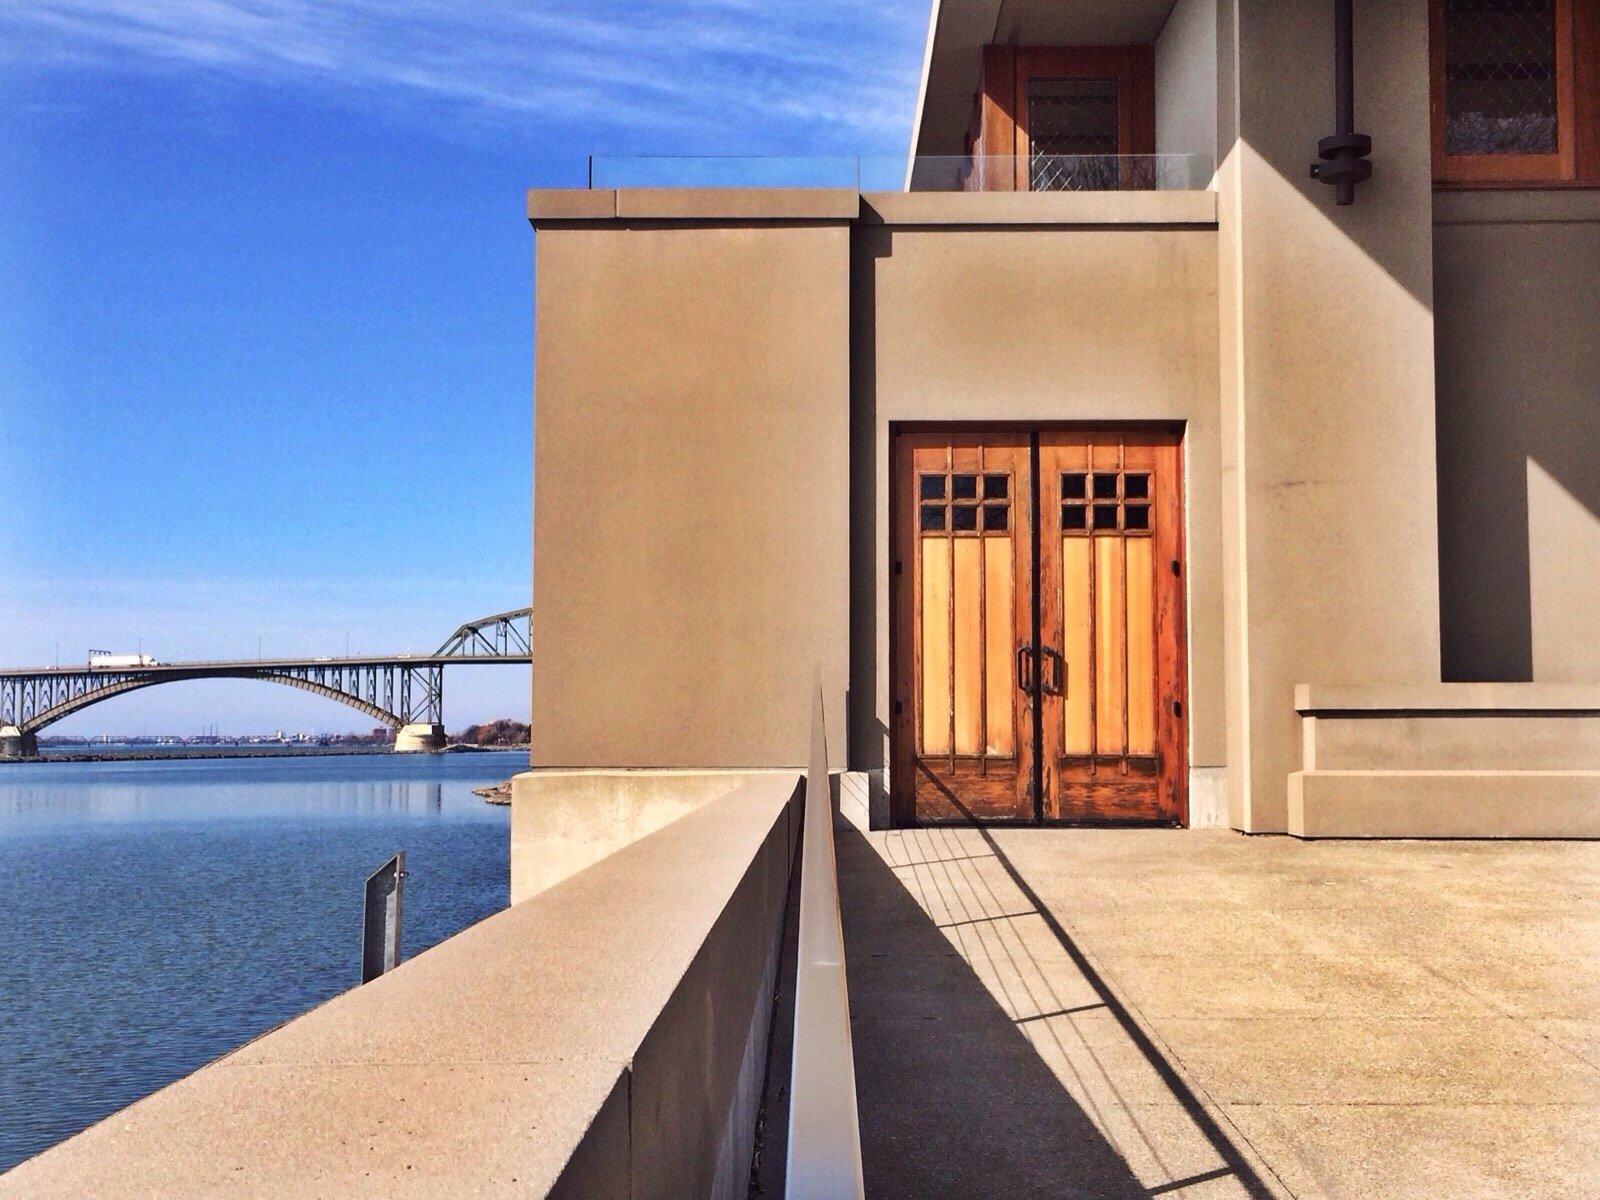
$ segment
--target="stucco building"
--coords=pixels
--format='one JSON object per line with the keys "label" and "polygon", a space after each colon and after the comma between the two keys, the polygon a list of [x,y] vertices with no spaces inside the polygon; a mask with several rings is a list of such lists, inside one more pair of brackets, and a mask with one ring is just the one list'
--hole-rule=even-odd
{"label": "stucco building", "polygon": [[[909,153],[886,187],[631,187],[625,163],[587,189],[529,193],[536,251],[533,762],[519,795],[562,794],[578,770],[762,769],[801,761],[807,687],[820,663],[834,748],[871,782],[875,826],[961,821],[1207,824],[1302,835],[1600,835],[1600,3],[1358,3],[1346,56],[1330,4],[1188,0],[939,0],[933,7]],[[1353,127],[1338,114],[1339,64],[1351,64]]]}
{"label": "stucco building", "polygon": [[[532,770],[513,781],[509,907],[0,1178],[0,1196],[1105,1197],[1562,1197],[1599,1195],[1600,848],[1591,843],[1310,842],[1209,833],[991,827],[1112,824],[1212,826],[1307,837],[1600,835],[1600,0],[1360,0],[1339,37],[1340,0],[935,0],[909,153],[866,190],[771,162],[742,165],[768,186],[726,187],[729,164],[599,164],[591,189],[530,192],[536,287]],[[717,175],[724,187],[646,185]]]}

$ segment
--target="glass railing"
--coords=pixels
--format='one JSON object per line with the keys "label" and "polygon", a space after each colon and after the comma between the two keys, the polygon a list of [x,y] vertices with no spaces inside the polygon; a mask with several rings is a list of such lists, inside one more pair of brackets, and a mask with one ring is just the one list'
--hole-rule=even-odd
{"label": "glass railing", "polygon": [[713,157],[591,156],[587,169],[590,188],[693,187],[849,188],[861,191],[1030,191],[1203,190],[1211,184],[1212,164],[1207,156],[1187,154],[1116,155],[1034,155],[1026,156],[920,156],[911,160],[890,156]]}

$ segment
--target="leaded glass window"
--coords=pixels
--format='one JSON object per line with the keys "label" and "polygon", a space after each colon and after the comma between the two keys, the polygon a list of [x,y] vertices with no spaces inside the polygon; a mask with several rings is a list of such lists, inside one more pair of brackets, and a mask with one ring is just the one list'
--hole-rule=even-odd
{"label": "leaded glass window", "polygon": [[1450,155],[1554,154],[1558,147],[1557,67],[1557,0],[1443,0],[1442,15],[1445,127],[1445,152]]}
{"label": "leaded glass window", "polygon": [[1029,182],[1034,191],[1099,190],[1117,187],[1117,162],[1119,130],[1118,81],[1114,78],[1033,77],[1028,83]]}

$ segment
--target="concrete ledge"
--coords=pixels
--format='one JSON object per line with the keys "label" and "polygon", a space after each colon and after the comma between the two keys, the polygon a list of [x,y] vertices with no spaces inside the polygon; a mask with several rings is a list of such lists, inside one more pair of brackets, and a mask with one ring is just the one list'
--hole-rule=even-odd
{"label": "concrete ledge", "polygon": [[605,220],[616,217],[617,192],[613,189],[536,189],[527,191],[527,218],[536,225],[542,222]]}
{"label": "concrete ledge", "polygon": [[510,835],[510,903],[517,904],[735,789],[762,778],[795,779],[795,771],[689,770],[570,770],[542,769],[520,774],[512,780]]}
{"label": "concrete ledge", "polygon": [[1216,226],[1218,218],[1217,195],[1214,191],[1024,192],[872,192],[861,195],[861,223],[896,225],[1007,225]]}
{"label": "concrete ledge", "polygon": [[762,1082],[771,994],[800,813],[798,778],[794,773],[747,784],[518,905],[498,913],[374,982],[346,993],[1,1176],[0,1197],[316,1197],[741,1196],[747,1191],[752,1130],[746,1127]]}
{"label": "concrete ledge", "polygon": [[1590,186],[1569,187],[1441,190],[1434,193],[1433,215],[1434,225],[1476,224],[1600,223],[1600,190]]}
{"label": "concrete ledge", "polygon": [[809,188],[661,188],[618,188],[616,210],[617,218],[679,220],[804,220],[853,221],[859,213],[859,194],[853,189]]}
{"label": "concrete ledge", "polygon": [[1600,712],[1600,684],[1532,683],[1421,683],[1415,684],[1357,685],[1299,684],[1295,690],[1295,707],[1303,716],[1331,713],[1557,712]]}
{"label": "concrete ledge", "polygon": [[1288,833],[1303,838],[1600,838],[1600,771],[1302,771],[1289,776]]}

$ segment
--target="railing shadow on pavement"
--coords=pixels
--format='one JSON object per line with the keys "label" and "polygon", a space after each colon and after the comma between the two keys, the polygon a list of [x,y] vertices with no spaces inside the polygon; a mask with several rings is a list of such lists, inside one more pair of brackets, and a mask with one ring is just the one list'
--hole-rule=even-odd
{"label": "railing shadow on pavement", "polygon": [[[981,828],[959,830],[967,844],[892,864],[864,834],[849,828],[836,836],[855,1034],[865,1182],[873,1200],[934,1196],[1062,1197],[1101,1200],[1136,1200],[1193,1193],[1264,1200],[1276,1195],[1216,1121],[1005,856],[991,835]],[[905,872],[959,875],[992,856],[1016,885],[1023,903],[987,894],[992,913],[961,921],[951,912],[951,929],[1041,919],[1058,951],[1041,944],[1040,954],[1066,955],[1085,985],[1058,1004],[1048,989],[1033,998],[1042,1012],[1011,1013],[909,886]],[[1106,1133],[1107,1112],[1048,1063],[1035,1039],[1050,1040],[1042,1026],[1091,1011],[1116,1022],[1102,1024],[1121,1044],[1120,1063],[1144,1061],[1159,1083],[1159,1105],[1115,1094],[1115,1080],[1098,1080],[1121,1109],[1123,1148]],[[1172,1132],[1148,1126],[1159,1106],[1183,1126],[1181,1164],[1161,1144]],[[1167,1164],[1166,1179],[1143,1178],[1124,1150],[1130,1143]],[[1036,963],[999,962],[1001,974],[1032,970]],[[1105,1048],[1081,1047],[1090,1061]]]}

